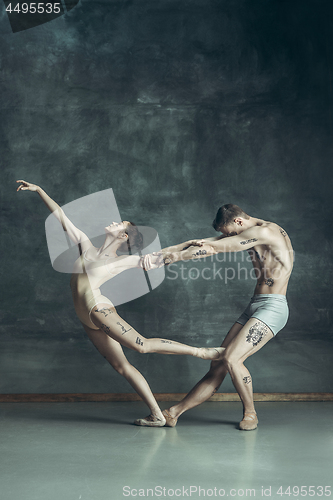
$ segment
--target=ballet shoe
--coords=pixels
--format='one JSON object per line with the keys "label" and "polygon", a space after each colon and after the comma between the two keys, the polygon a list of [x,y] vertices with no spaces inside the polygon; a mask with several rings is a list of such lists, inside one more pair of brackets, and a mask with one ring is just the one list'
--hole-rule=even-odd
{"label": "ballet shoe", "polygon": [[144,418],[134,420],[134,424],[140,426],[156,427],[160,427],[165,426],[166,422],[165,418],[161,419],[153,415],[148,416]]}
{"label": "ballet shoe", "polygon": [[165,426],[174,427],[176,426],[178,418],[176,417],[172,417],[169,412],[168,410],[163,410],[162,413],[164,416],[166,421]]}
{"label": "ballet shoe", "polygon": [[225,349],[224,347],[218,347],[213,349],[216,351],[217,351],[218,354],[212,359],[215,360],[215,361],[223,359],[223,357]]}
{"label": "ballet shoe", "polygon": [[254,430],[257,428],[258,424],[258,420],[256,412],[245,412],[242,420],[239,425],[239,429],[247,431]]}
{"label": "ballet shoe", "polygon": [[200,352],[201,350],[201,356],[200,354],[201,359],[212,361],[217,361],[223,359],[223,356],[225,349],[224,347],[217,347],[215,348],[199,348]]}

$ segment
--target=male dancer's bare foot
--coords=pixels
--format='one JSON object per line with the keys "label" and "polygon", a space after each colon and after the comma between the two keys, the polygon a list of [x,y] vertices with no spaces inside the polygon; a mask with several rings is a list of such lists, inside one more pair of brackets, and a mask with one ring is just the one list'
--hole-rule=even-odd
{"label": "male dancer's bare foot", "polygon": [[223,354],[225,350],[226,349],[222,347],[219,347],[215,348],[198,348],[198,357],[205,360],[220,360],[223,358]]}
{"label": "male dancer's bare foot", "polygon": [[150,415],[141,419],[134,420],[134,424],[140,426],[157,427],[161,427],[165,425],[166,424],[166,420],[164,416],[158,417],[154,415],[150,414]]}

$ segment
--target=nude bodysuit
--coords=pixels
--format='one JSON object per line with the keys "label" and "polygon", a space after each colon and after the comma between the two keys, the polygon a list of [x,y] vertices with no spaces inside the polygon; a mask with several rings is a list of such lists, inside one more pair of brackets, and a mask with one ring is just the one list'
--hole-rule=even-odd
{"label": "nude bodysuit", "polygon": [[[74,266],[73,273],[71,277],[70,284],[76,313],[82,323],[93,329],[98,330],[98,327],[91,321],[90,314],[92,310],[99,303],[108,304],[112,307],[115,307],[110,300],[101,294],[100,288],[104,283],[124,270],[124,267],[116,266],[112,266],[112,260],[118,260],[119,256],[115,259],[111,258],[103,260],[94,261],[87,258],[86,254],[87,250],[75,261]],[[148,270],[160,266],[152,263],[150,254],[138,258],[137,266]]]}
{"label": "nude bodysuit", "polygon": [[101,294],[100,287],[107,281],[117,274],[116,269],[114,273],[111,272],[112,267],[107,262],[108,259],[100,261],[92,261],[86,257],[87,250],[76,260],[70,282],[70,284],[76,313],[82,323],[91,328],[96,330],[99,328],[90,320],[90,314],[94,306],[100,303],[109,304],[114,307],[111,301],[106,297]]}

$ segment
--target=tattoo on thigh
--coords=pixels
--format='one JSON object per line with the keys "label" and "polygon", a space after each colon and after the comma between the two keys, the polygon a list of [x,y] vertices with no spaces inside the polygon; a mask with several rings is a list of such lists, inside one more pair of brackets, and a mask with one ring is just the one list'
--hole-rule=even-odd
{"label": "tattoo on thigh", "polygon": [[143,343],[139,337],[137,337],[136,342],[137,344],[142,345],[143,345]]}
{"label": "tattoo on thigh", "polygon": [[250,384],[251,382],[251,378],[250,376],[246,376],[242,378],[244,379],[242,380],[246,383],[244,384]]}
{"label": "tattoo on thigh", "polygon": [[172,344],[172,342],[168,340],[162,339],[161,338],[161,343],[165,343]]}
{"label": "tattoo on thigh", "polygon": [[255,325],[251,327],[250,326],[249,333],[246,338],[247,343],[252,343],[253,346],[257,346],[262,340],[266,335],[268,331],[268,327],[265,325],[261,323],[255,323]]}
{"label": "tattoo on thigh", "polygon": [[111,308],[105,308],[107,307],[99,309],[97,308],[95,311],[95,312],[100,313],[102,313],[104,316],[105,317],[114,312]]}
{"label": "tattoo on thigh", "polygon": [[122,335],[123,335],[129,331],[133,329],[131,328],[130,327],[127,331],[126,328],[119,322],[117,322],[117,325],[119,325],[122,331]]}
{"label": "tattoo on thigh", "polygon": [[109,335],[110,335],[110,327],[104,324],[102,324],[101,327],[104,332]]}

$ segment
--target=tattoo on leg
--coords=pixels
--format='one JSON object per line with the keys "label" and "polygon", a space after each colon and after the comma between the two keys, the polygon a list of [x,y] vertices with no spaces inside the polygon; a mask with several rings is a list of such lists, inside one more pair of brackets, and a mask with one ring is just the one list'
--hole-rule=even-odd
{"label": "tattoo on leg", "polygon": [[119,325],[122,331],[122,335],[123,335],[129,331],[133,329],[131,328],[130,327],[127,331],[126,328],[119,322],[117,322],[117,325]]}
{"label": "tattoo on leg", "polygon": [[95,312],[100,313],[102,313],[104,316],[105,317],[114,312],[111,308],[103,308],[101,309],[96,309]]}
{"label": "tattoo on leg", "polygon": [[268,278],[265,280],[265,284],[269,286],[270,287],[272,287],[274,284],[274,280],[272,278]]}
{"label": "tattoo on leg", "polygon": [[246,341],[254,346],[258,345],[261,341],[266,335],[268,330],[268,326],[261,324],[263,323],[255,323],[255,325],[251,327],[250,326],[249,333],[246,338]]}
{"label": "tattoo on leg", "polygon": [[165,343],[172,344],[172,342],[167,340],[161,339],[161,343]]}
{"label": "tattoo on leg", "polygon": [[250,384],[251,382],[251,378],[250,376],[246,376],[242,378],[244,379],[242,380],[246,383],[244,384]]}
{"label": "tattoo on leg", "polygon": [[104,324],[101,325],[103,331],[107,334],[109,335],[110,333],[110,327]]}
{"label": "tattoo on leg", "polygon": [[136,342],[137,344],[142,345],[143,345],[143,343],[139,337],[137,337]]}

